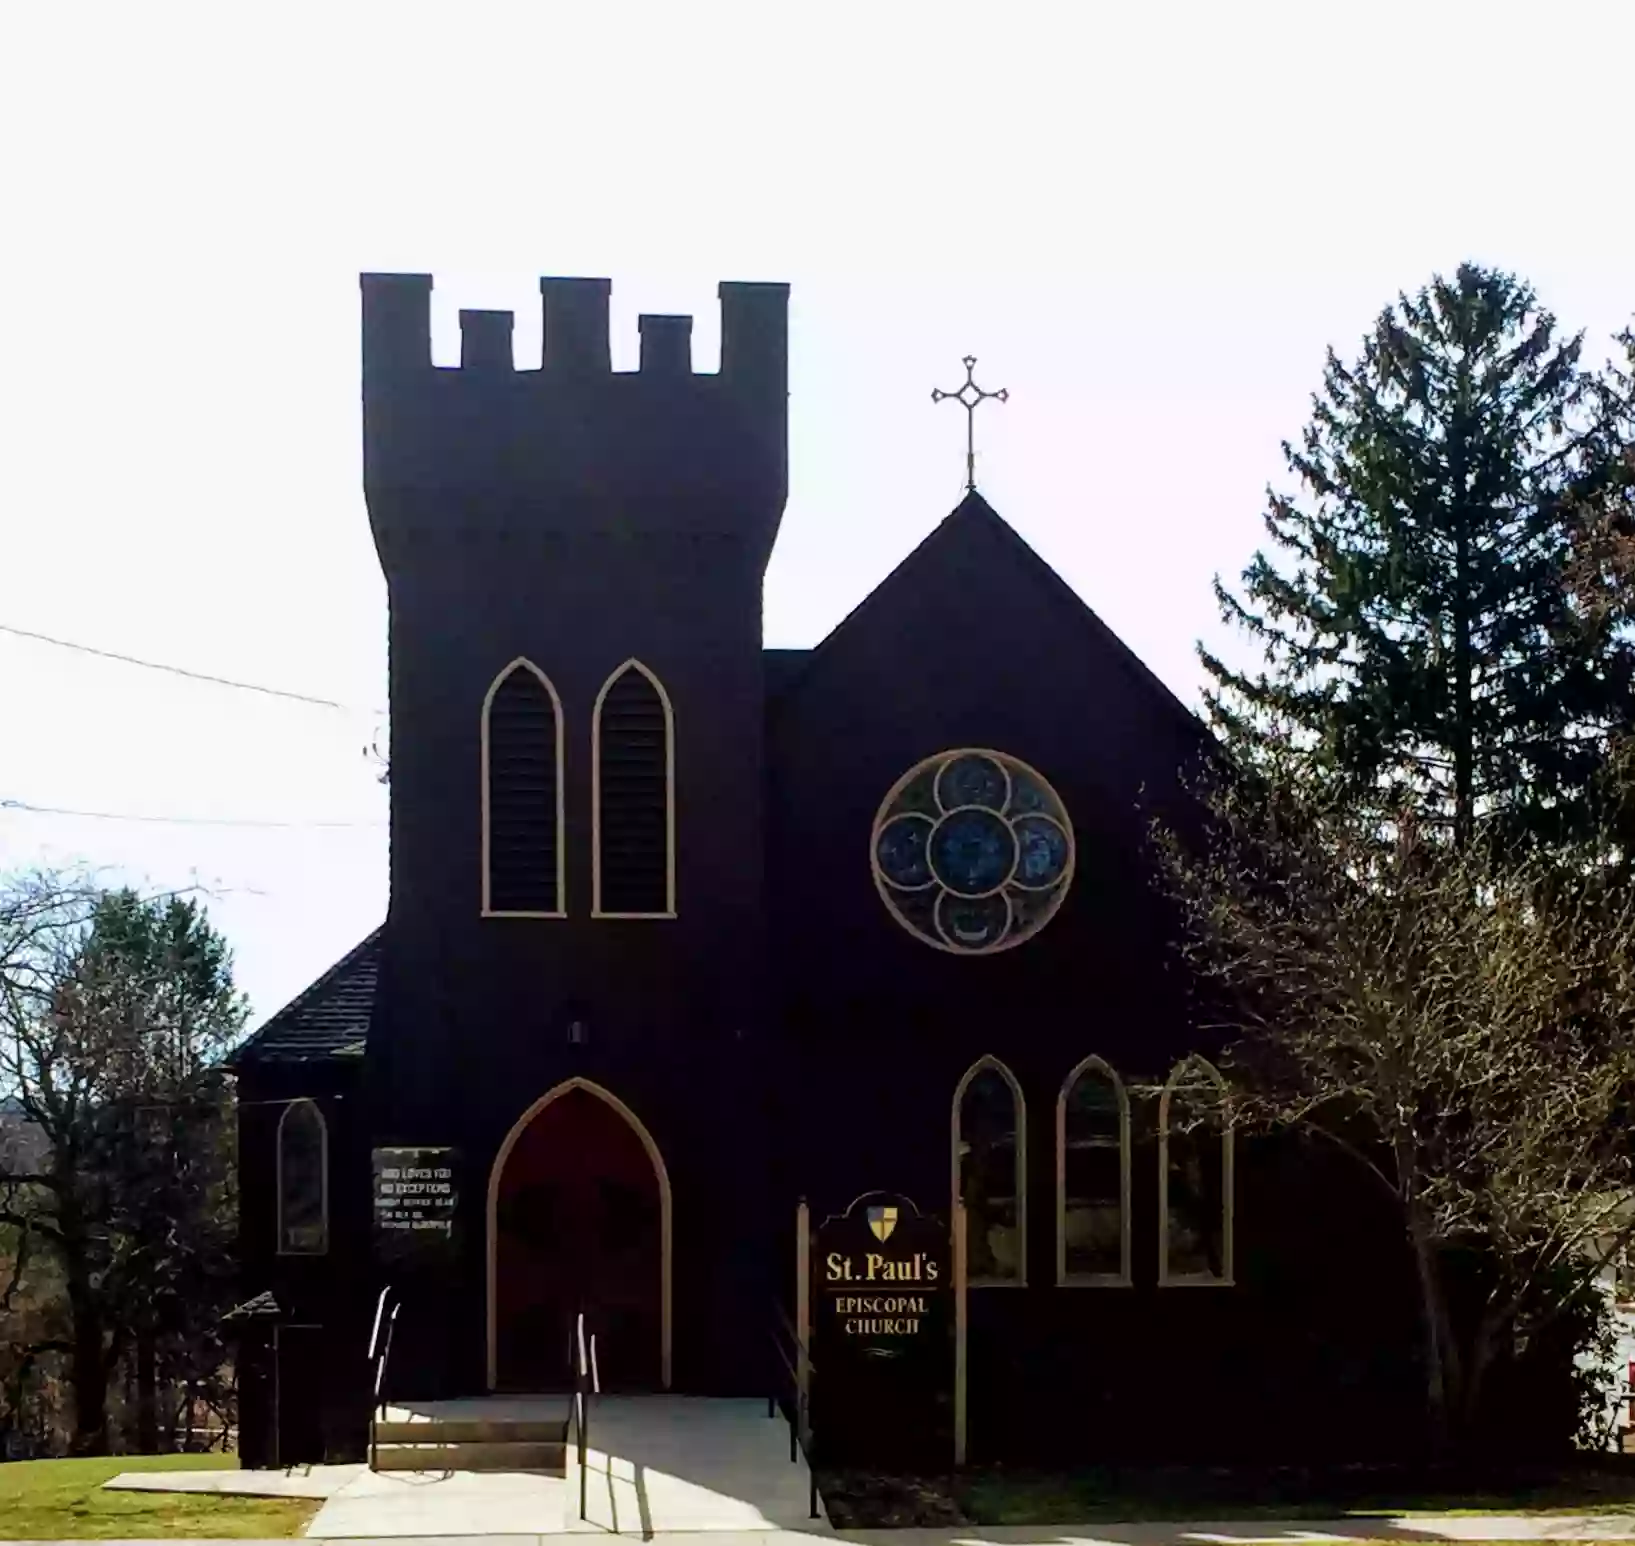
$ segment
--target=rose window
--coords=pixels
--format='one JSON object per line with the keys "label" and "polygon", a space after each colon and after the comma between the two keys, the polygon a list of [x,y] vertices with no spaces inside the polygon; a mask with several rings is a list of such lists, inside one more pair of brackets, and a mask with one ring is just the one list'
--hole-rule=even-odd
{"label": "rose window", "polygon": [[1043,777],[1013,757],[986,749],[941,752],[912,768],[889,792],[876,815],[872,837],[873,869],[878,889],[891,912],[909,930],[935,947],[959,953],[990,953],[1017,945],[1038,931],[1055,912],[1071,880],[1074,863],[1072,828],[1059,797]]}

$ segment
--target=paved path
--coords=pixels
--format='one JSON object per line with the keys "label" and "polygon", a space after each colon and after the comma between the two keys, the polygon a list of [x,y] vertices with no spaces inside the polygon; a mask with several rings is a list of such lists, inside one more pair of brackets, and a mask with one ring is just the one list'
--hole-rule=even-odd
{"label": "paved path", "polygon": [[[1520,1516],[1405,1516],[1371,1519],[1228,1522],[1148,1522],[1083,1526],[986,1527],[809,1532],[785,1529],[750,1531],[661,1531],[648,1538],[653,1546],[836,1546],[836,1542],[855,1542],[862,1546],[1254,1546],[1361,1541],[1421,1542],[1475,1540],[1530,1542],[1560,1540],[1635,1541],[1635,1515],[1552,1515]],[[470,1531],[420,1536],[416,1546],[482,1546],[496,1535]],[[506,1546],[551,1546],[550,1533],[500,1532]],[[403,1536],[351,1537],[357,1546],[400,1546]],[[226,1541],[209,1543],[194,1540],[184,1546],[288,1546],[287,1542]],[[155,1546],[155,1542],[113,1542],[101,1546]],[[65,1542],[48,1546],[81,1546]],[[2,1540],[0,1546],[19,1546]]]}
{"label": "paved path", "polygon": [[[764,1400],[670,1396],[603,1396],[592,1405],[584,1491],[587,1518],[579,1518],[580,1481],[575,1444],[570,1443],[565,1477],[531,1472],[356,1472],[331,1492],[305,1534],[320,1539],[466,1538],[497,1535],[539,1537],[581,1533],[645,1538],[672,1533],[735,1532],[750,1536],[790,1529],[830,1534],[826,1519],[809,1520],[809,1473],[803,1460],[790,1463],[786,1423],[768,1418]],[[533,1416],[521,1399],[510,1416]]]}
{"label": "paved path", "polygon": [[531,1472],[410,1471],[366,1471],[331,1496],[304,1532],[311,1538],[394,1540],[418,1537],[478,1538],[498,1536],[560,1537],[564,1530],[568,1487],[563,1477]]}
{"label": "paved path", "polygon": [[103,1484],[105,1489],[117,1490],[308,1499],[328,1499],[367,1471],[363,1464],[298,1466],[282,1470],[196,1470],[174,1471],[152,1470],[120,1473]]}
{"label": "paved path", "polygon": [[566,1531],[650,1537],[673,1532],[726,1532],[756,1534],[783,1529],[825,1536],[832,1534],[819,1502],[819,1519],[810,1519],[809,1471],[803,1459],[789,1460],[789,1426],[780,1418],[769,1418],[764,1400],[690,1397],[599,1397],[592,1407],[585,1483],[587,1519],[579,1519],[580,1486],[575,1449],[569,1444]]}

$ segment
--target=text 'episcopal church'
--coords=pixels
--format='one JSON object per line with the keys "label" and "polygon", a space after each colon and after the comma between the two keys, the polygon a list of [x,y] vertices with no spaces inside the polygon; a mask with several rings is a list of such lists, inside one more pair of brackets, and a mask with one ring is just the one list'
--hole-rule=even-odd
{"label": "text 'episcopal church'", "polygon": [[1368,1195],[1320,1156],[1239,1138],[1183,1117],[1218,1089],[1209,1034],[1195,1027],[1148,841],[1151,821],[1192,822],[1183,782],[1208,733],[974,491],[815,649],[763,646],[761,585],[787,497],[787,286],[723,283],[719,373],[692,372],[689,317],[642,316],[639,371],[611,370],[607,280],[545,279],[541,367],[514,368],[510,313],[462,311],[459,368],[431,363],[429,276],[365,275],[362,281],[364,479],[390,606],[390,908],[385,924],[258,1030],[239,1053],[244,1448],[288,1462],[361,1453],[370,1403],[367,1347],[378,1293],[389,1282],[403,1302],[390,1374],[394,1395],[425,1398],[567,1390],[574,1314],[596,1318],[604,1388],[767,1397],[775,1383],[771,1327],[794,1310],[797,1204],[819,1218],[883,1188],[944,1219],[966,1204],[971,1458],[1350,1453],[1417,1406],[1411,1292]]}

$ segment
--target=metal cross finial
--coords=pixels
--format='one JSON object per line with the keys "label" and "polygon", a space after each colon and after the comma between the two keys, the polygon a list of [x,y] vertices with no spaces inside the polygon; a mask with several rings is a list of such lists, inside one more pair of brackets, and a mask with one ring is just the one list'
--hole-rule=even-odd
{"label": "metal cross finial", "polygon": [[967,373],[967,381],[953,393],[933,388],[932,401],[937,404],[946,399],[953,399],[962,405],[967,413],[967,492],[974,492],[976,487],[974,475],[974,413],[977,406],[985,400],[993,399],[1003,402],[1008,401],[1008,390],[987,391],[976,386],[973,375],[976,356],[965,356],[962,361]]}

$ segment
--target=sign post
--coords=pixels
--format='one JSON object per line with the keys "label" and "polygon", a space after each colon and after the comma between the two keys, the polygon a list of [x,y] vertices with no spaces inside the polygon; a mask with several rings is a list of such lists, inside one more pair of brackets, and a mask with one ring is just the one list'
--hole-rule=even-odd
{"label": "sign post", "polygon": [[803,1446],[809,1446],[810,1436],[809,1432],[811,1311],[810,1304],[811,1276],[810,1248],[811,1242],[810,1208],[803,1198],[798,1206],[797,1223],[796,1346],[795,1350],[797,1378],[795,1423]]}
{"label": "sign post", "polygon": [[964,1467],[967,1455],[968,1344],[967,1255],[967,1213],[963,1201],[955,1200],[952,1223],[954,1314],[955,1319],[953,1441],[955,1467]]}

